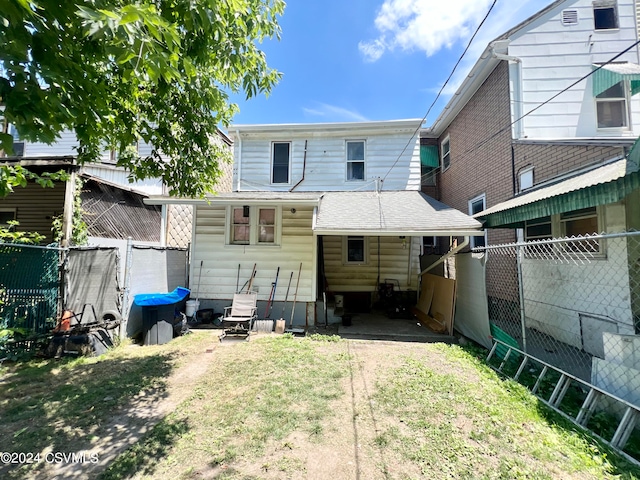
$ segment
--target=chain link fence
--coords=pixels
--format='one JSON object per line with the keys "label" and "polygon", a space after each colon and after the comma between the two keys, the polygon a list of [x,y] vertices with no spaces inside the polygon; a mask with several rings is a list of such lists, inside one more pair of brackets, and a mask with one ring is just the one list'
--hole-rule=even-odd
{"label": "chain link fence", "polygon": [[60,288],[60,267],[62,258],[60,249],[12,244],[0,244],[0,329],[23,329],[38,333],[46,332],[54,326],[59,312]]}
{"label": "chain link fence", "polygon": [[[627,232],[488,246],[477,250],[487,252],[486,276],[490,324],[493,338],[499,340],[494,359],[502,362],[510,344],[523,352],[635,406],[640,406],[640,232]],[[586,388],[576,388],[576,404],[578,409],[586,394]],[[528,375],[534,380],[539,373],[531,364],[520,380]],[[557,381],[552,374],[545,381],[550,393],[555,388]],[[602,402],[605,413],[620,417],[615,408],[607,410]]]}

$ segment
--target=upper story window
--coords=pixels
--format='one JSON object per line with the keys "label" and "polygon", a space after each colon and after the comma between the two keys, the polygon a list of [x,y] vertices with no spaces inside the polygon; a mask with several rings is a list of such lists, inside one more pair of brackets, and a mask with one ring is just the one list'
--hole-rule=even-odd
{"label": "upper story window", "polygon": [[594,20],[594,26],[595,30],[619,29],[616,0],[601,0],[593,2]]}
{"label": "upper story window", "polygon": [[289,184],[289,182],[291,142],[274,142],[272,145],[272,169],[271,182],[274,184],[280,183],[281,184]]}
{"label": "upper story window", "polygon": [[534,184],[534,167],[531,166],[524,169],[519,173],[519,191],[521,192],[532,187]]}
{"label": "upper story window", "polygon": [[[484,193],[472,199],[468,202],[469,208],[469,215],[473,216],[474,215],[481,212],[486,209],[486,197]],[[471,237],[471,248],[482,247],[486,246],[486,231],[484,236]]]}
{"label": "upper story window", "polygon": [[442,171],[446,170],[450,165],[450,139],[448,136],[442,141],[440,149],[441,165]]}
{"label": "upper story window", "polygon": [[347,159],[347,181],[361,180],[365,179],[365,140],[360,140],[356,141],[346,141]]}
{"label": "upper story window", "polygon": [[597,126],[599,129],[612,128],[626,128],[628,125],[628,108],[626,82],[623,80],[596,96]]}
{"label": "upper story window", "polygon": [[251,206],[232,206],[229,212],[229,239],[228,243],[236,245],[277,245],[279,242],[280,230],[280,209],[273,207]]}
{"label": "upper story window", "polygon": [[[7,122],[6,127],[6,133],[12,136],[13,142],[13,151],[12,156],[24,156],[24,149],[25,145],[24,141],[21,141],[17,130],[13,124]],[[0,128],[2,125],[2,119],[0,119]]]}

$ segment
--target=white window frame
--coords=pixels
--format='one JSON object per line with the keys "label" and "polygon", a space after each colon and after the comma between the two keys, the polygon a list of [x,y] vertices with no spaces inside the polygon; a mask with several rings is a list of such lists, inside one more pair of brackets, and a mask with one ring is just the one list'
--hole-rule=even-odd
{"label": "white window frame", "polygon": [[[519,183],[519,191],[521,192],[530,188],[534,187],[534,167],[530,166],[525,168],[520,171],[518,175]],[[526,178],[526,183],[525,181]]]}
{"label": "white window frame", "polygon": [[[343,264],[352,266],[357,265],[367,265],[369,262],[369,245],[367,236],[357,235],[351,235],[347,236],[343,236]],[[349,239],[360,239],[360,237],[363,241],[363,261],[349,261],[348,246]]]}
{"label": "white window frame", "polygon": [[[273,141],[271,144],[271,152],[270,175],[270,183],[274,185],[290,185],[291,183],[292,154],[293,145],[291,141]],[[275,155],[275,144],[288,144],[289,146],[288,162],[287,167],[287,182],[275,182],[274,179]]]}
{"label": "white window frame", "polygon": [[[233,219],[233,215],[234,209],[243,209],[246,205],[228,205],[226,213],[226,245],[233,247],[244,247],[251,246],[272,248],[281,246],[282,224],[282,211],[281,206],[265,205],[249,205],[249,242],[234,242],[233,237],[233,230],[234,226]],[[274,242],[262,242],[259,240],[260,236],[259,231],[260,227],[259,222],[259,212],[263,209],[274,209]]]}
{"label": "white window frame", "polygon": [[[474,215],[473,208],[474,204],[478,203],[478,202],[482,201],[483,208],[479,211],[483,211],[487,208],[486,203],[486,194],[484,193],[473,198],[468,201],[468,211],[470,216]],[[478,247],[478,240],[477,242],[478,237],[470,237],[470,246],[472,249]],[[485,229],[484,234],[484,246],[488,245],[487,240],[487,232]]]}
{"label": "white window frame", "polygon": [[[367,150],[366,139],[350,139],[345,141],[345,178],[347,182],[363,182],[367,177],[366,169],[367,169],[366,162]],[[348,148],[350,143],[363,143],[363,159],[351,160],[349,158],[349,150]],[[353,178],[349,179],[349,165],[354,163],[362,163],[363,167],[363,175],[362,179]]]}
{"label": "white window frame", "polygon": [[[445,171],[449,168],[451,164],[450,141],[450,137],[451,136],[447,135],[440,144],[440,157],[441,171]],[[445,143],[447,146],[447,150],[446,154],[444,149]]]}
{"label": "white window frame", "polygon": [[[550,216],[550,220],[543,222],[538,222],[539,219],[525,222],[524,237],[524,242],[537,241],[535,240],[543,241],[550,238],[555,239],[563,238],[567,237],[566,223],[573,220],[577,220],[583,218],[591,218],[595,216],[597,220],[597,232],[589,232],[589,234],[597,233],[603,231],[605,226],[604,206],[595,206],[595,214],[575,215],[570,215],[574,212],[567,212],[563,214],[555,214]],[[533,224],[545,224],[550,222],[551,228],[551,236],[527,236],[526,231],[527,226]],[[554,248],[562,249],[562,255],[576,256],[580,259],[585,255],[578,250],[571,251],[560,246],[552,244],[544,244],[545,251],[552,252]],[[601,259],[606,259],[606,240],[600,239],[598,242],[598,250],[595,252],[589,252],[590,258]],[[572,216],[567,218],[567,214]]]}
{"label": "white window frame", "polygon": [[[594,99],[595,103],[595,113],[596,127],[598,131],[604,131],[608,132],[615,131],[626,131],[630,130],[630,114],[629,110],[630,100],[630,89],[627,81],[625,79],[618,84],[622,84],[623,92],[623,97],[607,97],[599,98],[597,95]],[[614,102],[624,102],[623,115],[624,125],[620,126],[604,127],[599,125],[598,112],[598,103],[612,103]]]}
{"label": "white window frame", "polygon": [[[617,4],[616,0],[602,0],[593,2],[594,25],[594,30],[598,32],[605,31],[610,31],[619,30],[620,26],[620,21]],[[615,20],[615,26],[608,28],[597,28],[595,16],[596,16],[596,10],[604,10],[607,9],[612,9],[614,14]]]}

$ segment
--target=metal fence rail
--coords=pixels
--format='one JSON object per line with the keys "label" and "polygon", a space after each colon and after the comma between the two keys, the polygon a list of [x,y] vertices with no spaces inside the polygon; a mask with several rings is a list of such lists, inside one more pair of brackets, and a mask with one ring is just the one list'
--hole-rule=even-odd
{"label": "metal fence rail", "polygon": [[640,407],[640,292],[640,231],[489,246],[479,249],[487,253],[487,292],[492,333],[495,338],[578,378]]}
{"label": "metal fence rail", "polygon": [[38,333],[43,333],[51,329],[54,325],[59,312],[60,288],[60,263],[62,259],[60,249],[13,244],[0,244],[0,328],[23,328]]}

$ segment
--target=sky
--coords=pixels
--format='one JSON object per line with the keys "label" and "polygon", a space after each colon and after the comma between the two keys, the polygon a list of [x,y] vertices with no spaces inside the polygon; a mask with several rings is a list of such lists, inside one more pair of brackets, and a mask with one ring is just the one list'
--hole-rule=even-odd
{"label": "sky", "polygon": [[[261,45],[270,67],[283,73],[283,77],[267,98],[260,96],[247,100],[241,94],[230,98],[241,107],[231,124],[269,124],[367,121],[423,118],[471,37],[494,0],[317,0],[289,0],[283,16],[278,19],[282,29],[281,40],[267,40]],[[425,122],[426,127],[433,123],[489,42],[549,4],[554,0],[498,0],[452,79]]]}

